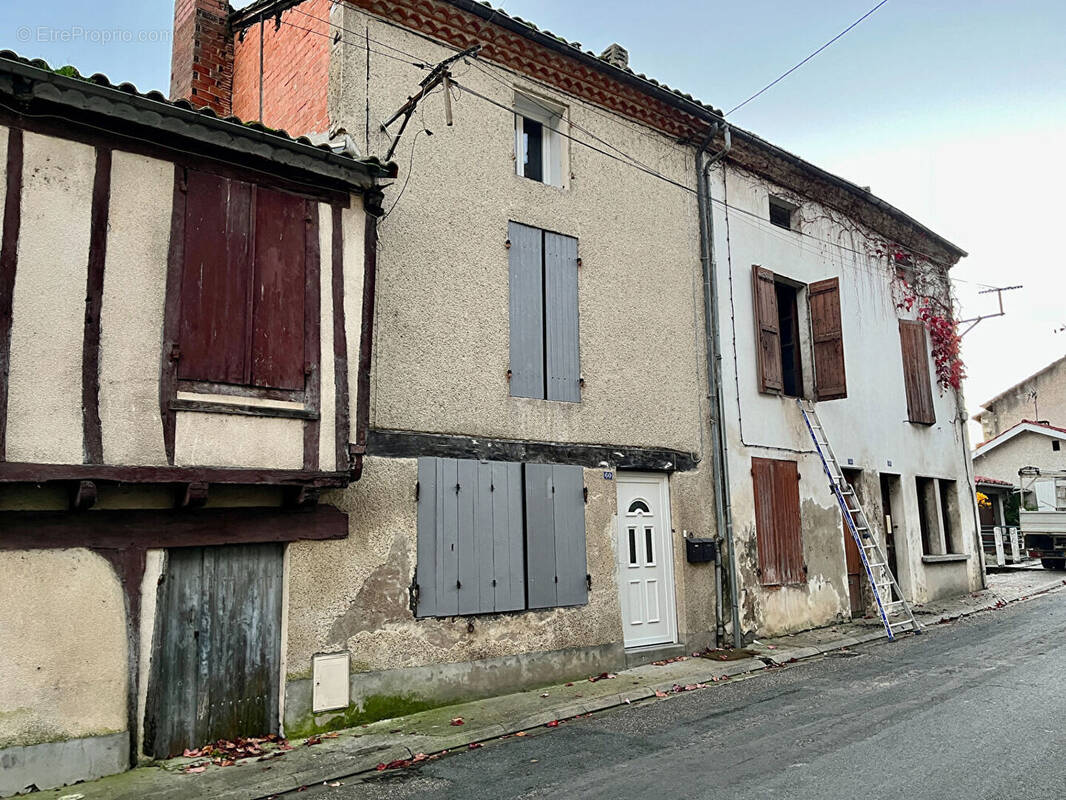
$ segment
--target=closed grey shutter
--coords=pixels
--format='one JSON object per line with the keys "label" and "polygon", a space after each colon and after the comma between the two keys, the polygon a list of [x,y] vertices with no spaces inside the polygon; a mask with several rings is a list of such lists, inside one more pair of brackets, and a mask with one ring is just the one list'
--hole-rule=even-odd
{"label": "closed grey shutter", "polygon": [[525,563],[522,523],[521,465],[438,458],[419,458],[419,490],[417,533],[417,579],[419,592],[416,617],[468,615],[525,608]]}
{"label": "closed grey shutter", "polygon": [[526,608],[525,583],[525,563],[521,465],[517,463],[491,463],[486,465],[491,471],[493,489],[492,493],[493,545],[494,564],[493,569],[495,597],[494,608],[497,612],[518,610]]}
{"label": "closed grey shutter", "polygon": [[553,469],[556,554],[556,566],[558,579],[557,606],[573,606],[587,603],[587,584],[586,543],[583,469],[579,466],[569,466],[555,465]]}
{"label": "closed grey shutter", "polygon": [[580,402],[579,328],[578,289],[578,239],[549,232],[544,232],[545,325],[547,349],[547,400]]}
{"label": "closed grey shutter", "polygon": [[511,244],[509,252],[510,322],[510,394],[516,397],[545,398],[544,339],[543,231],[510,221],[507,233]]}
{"label": "closed grey shutter", "polygon": [[552,465],[532,464],[525,465],[525,533],[526,537],[528,605],[530,609],[555,607],[557,595],[555,582],[556,566]]}
{"label": "closed grey shutter", "polygon": [[527,464],[525,468],[526,514],[526,545],[528,577],[528,607],[532,609],[585,604],[587,600],[583,478],[581,467],[537,464]]}

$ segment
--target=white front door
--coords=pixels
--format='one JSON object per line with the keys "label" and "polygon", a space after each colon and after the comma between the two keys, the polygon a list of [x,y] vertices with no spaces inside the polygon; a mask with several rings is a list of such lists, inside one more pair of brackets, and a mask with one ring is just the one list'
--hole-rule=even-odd
{"label": "white front door", "polygon": [[618,521],[617,541],[618,565],[618,580],[624,632],[624,645],[628,648],[676,642],[676,619],[673,574],[673,559],[668,484],[666,475],[617,473]]}

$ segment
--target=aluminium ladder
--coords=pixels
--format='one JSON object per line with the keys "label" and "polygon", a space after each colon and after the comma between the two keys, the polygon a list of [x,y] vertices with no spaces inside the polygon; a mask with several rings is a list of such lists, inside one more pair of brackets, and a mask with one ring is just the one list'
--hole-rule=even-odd
{"label": "aluminium ladder", "polygon": [[798,404],[831,486],[861,557],[888,639],[894,641],[896,633],[912,629],[917,635],[921,629],[902,593],[880,545],[872,534],[869,522],[853,488],[845,478],[818,417],[814,402],[797,397]]}

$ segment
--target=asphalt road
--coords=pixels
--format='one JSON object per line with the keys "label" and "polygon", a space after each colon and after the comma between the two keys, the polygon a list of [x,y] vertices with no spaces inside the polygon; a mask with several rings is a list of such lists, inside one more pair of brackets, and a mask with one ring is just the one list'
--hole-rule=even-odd
{"label": "asphalt road", "polygon": [[855,655],[838,655],[770,671],[742,681],[620,709],[456,754],[401,773],[346,780],[341,787],[315,786],[293,797],[339,800],[554,798],[863,798],[950,799],[1066,798],[1066,591],[927,630],[922,636],[856,648]]}

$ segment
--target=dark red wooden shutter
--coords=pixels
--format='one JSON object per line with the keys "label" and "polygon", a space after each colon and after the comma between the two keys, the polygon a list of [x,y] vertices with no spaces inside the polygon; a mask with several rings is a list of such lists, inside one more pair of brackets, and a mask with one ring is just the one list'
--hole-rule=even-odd
{"label": "dark red wooden shutter", "polygon": [[774,511],[774,486],[773,461],[768,459],[752,458],[752,469],[756,526],[756,533],[760,583],[764,585],[779,585],[781,580],[777,550],[776,521]]}
{"label": "dark red wooden shutter", "polygon": [[798,469],[796,461],[774,460],[774,495],[777,544],[781,582],[785,584],[797,584],[806,582],[801,530]]}
{"label": "dark red wooden shutter", "polygon": [[761,585],[782,585],[802,583],[806,581],[801,533],[797,463],[792,461],[752,458],[752,470],[755,499],[756,533]]}
{"label": "dark red wooden shutter", "polygon": [[935,423],[927,339],[924,324],[918,321],[900,320],[899,325],[908,417],[911,422],[930,425]]}
{"label": "dark red wooden shutter", "polygon": [[812,329],[816,399],[820,401],[844,398],[847,394],[844,353],[842,338],[840,293],[838,277],[809,284],[808,290]]}
{"label": "dark red wooden shutter", "polygon": [[783,389],[782,362],[780,340],[780,329],[774,272],[757,266],[753,266],[754,305],[757,336],[757,361],[760,392],[781,393]]}
{"label": "dark red wooden shutter", "polygon": [[305,378],[305,311],[307,203],[303,198],[258,187],[255,193],[255,259],[253,291],[253,324],[251,344],[251,382],[254,386],[293,390],[303,390]]}
{"label": "dark red wooden shutter", "polygon": [[250,236],[251,185],[190,169],[188,176],[186,198],[185,255],[181,292],[181,308],[179,378],[244,384],[248,370],[246,340],[249,322],[248,287],[251,276]]}

